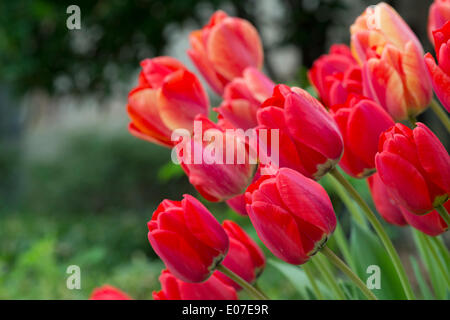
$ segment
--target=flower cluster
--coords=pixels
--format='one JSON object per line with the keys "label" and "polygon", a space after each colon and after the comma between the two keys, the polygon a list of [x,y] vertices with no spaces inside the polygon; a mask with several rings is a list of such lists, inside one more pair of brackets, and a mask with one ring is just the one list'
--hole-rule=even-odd
{"label": "flower cluster", "polygon": [[[369,7],[355,20],[350,29],[351,45],[337,44],[332,46],[329,53],[318,58],[307,74],[318,95],[318,100],[303,89],[282,84],[275,85],[263,72],[263,48],[258,32],[248,21],[217,11],[203,28],[191,33],[188,55],[213,91],[222,97],[222,103],[214,110],[219,114],[217,123],[208,119],[210,105],[206,92],[197,76],[174,58],[160,57],[144,60],[137,87],[130,92],[127,109],[131,121],[128,129],[134,136],[168,147],[176,146],[171,131],[181,128],[193,134],[195,120],[202,123],[202,134],[227,133],[237,142],[231,148],[249,151],[249,146],[239,130],[255,129],[258,134],[258,147],[271,148],[272,139],[261,139],[262,133],[277,131],[277,161],[251,164],[247,155],[242,163],[186,163],[184,155],[211,149],[209,142],[191,140],[183,152],[176,152],[182,167],[194,187],[207,201],[224,201],[241,214],[247,214],[259,238],[274,255],[288,263],[298,265],[306,263],[320,250],[327,252],[326,243],[336,227],[337,219],[328,194],[317,181],[329,172],[339,180],[338,164],[350,177],[367,179],[376,209],[388,223],[400,226],[409,225],[429,235],[436,236],[448,230],[448,214],[445,209],[450,209],[450,156],[436,135],[424,124],[412,122],[413,130],[399,122],[413,119],[429,106],[434,90],[444,106],[450,109],[450,34],[449,1],[436,0],[430,9],[429,30],[436,49],[437,65],[431,53],[425,55],[418,39],[406,23],[393,8],[384,3]],[[161,291],[153,292],[154,299],[237,299],[237,292],[255,283],[264,270],[266,258],[258,244],[235,222],[225,220],[222,225],[199,200],[189,194],[180,201],[163,200],[148,223],[148,239],[156,254],[164,261],[166,268],[160,275]],[[378,224],[373,225],[392,258],[402,280],[402,267],[392,246]],[[363,203],[362,207],[373,223],[370,208]],[[111,291],[102,295],[122,297],[126,295]],[[211,154],[216,158],[223,150],[216,149]],[[409,286],[403,283],[407,296]],[[360,205],[362,200],[353,194]]]}

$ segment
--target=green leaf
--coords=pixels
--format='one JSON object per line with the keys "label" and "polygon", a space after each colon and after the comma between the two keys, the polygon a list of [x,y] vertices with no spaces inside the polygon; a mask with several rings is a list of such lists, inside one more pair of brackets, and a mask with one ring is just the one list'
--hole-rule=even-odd
{"label": "green leaf", "polygon": [[379,240],[371,231],[361,228],[357,223],[353,223],[350,242],[352,255],[357,258],[355,259],[356,265],[356,272],[363,282],[371,275],[367,273],[367,268],[372,265],[376,265],[380,268],[381,284],[380,289],[372,289],[373,293],[380,299],[406,299],[401,283],[398,277],[394,266],[387,252],[384,248]]}
{"label": "green leaf", "polygon": [[[308,278],[303,270],[298,266],[291,265],[277,260],[269,259],[267,262],[281,272],[290,282],[297,290],[300,294],[302,299],[309,299],[311,291],[313,292],[311,284]],[[316,278],[317,285],[325,298],[328,299],[334,298],[330,291],[321,281]]]}
{"label": "green leaf", "polygon": [[410,256],[410,260],[420,289],[423,298],[427,300],[432,300],[434,299],[433,295],[430,290],[424,279],[417,261],[414,256]]}

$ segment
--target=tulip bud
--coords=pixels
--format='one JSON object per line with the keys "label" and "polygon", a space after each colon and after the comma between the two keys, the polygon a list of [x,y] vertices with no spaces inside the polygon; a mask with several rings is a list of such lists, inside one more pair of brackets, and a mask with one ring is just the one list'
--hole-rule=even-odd
{"label": "tulip bud", "polygon": [[222,103],[219,107],[214,109],[217,112],[225,119],[229,121],[235,128],[240,128],[246,130],[257,126],[257,121],[256,116],[257,110],[261,103],[272,95],[273,89],[275,85],[271,80],[255,68],[249,67],[244,70],[242,78],[236,78],[229,83],[225,88],[223,96],[224,101]]}
{"label": "tulip bud", "polygon": [[406,23],[393,8],[385,3],[381,3],[377,5],[368,7],[364,13],[359,17],[351,27],[351,43],[353,54],[363,68],[363,79],[364,95],[372,99],[386,109],[396,121],[403,120],[416,115],[425,110],[429,104],[432,97],[432,89],[429,79],[422,76],[425,72],[425,65],[423,61],[423,49],[419,41]]}
{"label": "tulip bud", "polygon": [[377,173],[374,174],[367,179],[372,198],[378,212],[388,223],[393,224],[399,226],[404,226],[408,224],[403,215],[400,207],[391,196]]}
{"label": "tulip bud", "polygon": [[193,283],[185,282],[176,278],[169,270],[163,270],[159,278],[161,285],[161,290],[157,292],[153,292],[153,299],[156,300],[236,300],[238,299],[236,291],[232,286],[226,284],[219,279],[217,271],[213,273],[211,277],[202,283]]}
{"label": "tulip bud", "polygon": [[289,168],[280,168],[274,176],[265,175],[249,186],[245,195],[249,217],[259,237],[275,256],[291,264],[303,264],[323,246],[336,227],[336,217],[330,200],[326,192],[320,184]]}
{"label": "tulip bud", "polygon": [[[434,210],[424,215],[420,216],[408,211],[407,209],[401,207],[401,210],[405,219],[411,226],[420,231],[428,235],[433,236],[437,236],[447,231],[449,227],[442,218],[436,210]],[[447,211],[450,211],[450,201],[448,201],[443,205]]]}
{"label": "tulip bud", "polygon": [[379,150],[376,156],[376,167],[381,179],[388,189],[395,201],[413,213],[421,215],[444,203],[448,198],[450,191],[450,157],[438,138],[423,123],[417,123],[417,127],[413,130],[397,122],[397,124],[380,135]]}
{"label": "tulip bud", "polygon": [[430,53],[425,54],[425,61],[428,72],[431,78],[434,90],[439,99],[447,111],[450,112],[450,40],[450,21],[448,21],[442,28],[434,31],[433,33],[435,41],[435,50],[439,66],[438,66]]}
{"label": "tulip bud", "polygon": [[[178,150],[178,158],[183,169],[188,177],[190,182],[204,198],[210,201],[223,201],[242,194],[250,183],[257,168],[257,158],[250,158],[250,151],[249,146],[244,139],[234,130],[226,130],[203,116],[196,117],[195,126],[202,126],[198,130],[194,129],[195,133],[193,138],[180,146]],[[202,136],[197,138],[197,134]]]}
{"label": "tulip bud", "polygon": [[263,53],[262,44],[258,32],[248,21],[238,18],[230,17],[224,12],[219,10],[213,14],[208,24],[200,30],[195,31],[190,34],[191,49],[188,50],[188,55],[214,91],[221,95],[226,84],[235,78],[242,77],[243,71],[248,67],[252,67],[261,69],[263,62]]}
{"label": "tulip bud", "polygon": [[[274,90],[273,96],[265,101],[258,110],[257,117],[260,129],[279,129],[279,163],[276,164],[280,167],[288,167],[298,171],[310,178],[318,180],[338,163],[343,153],[343,142],[338,126],[326,109],[314,98],[305,91],[299,88],[291,88],[285,85],[277,85]],[[274,149],[269,138],[266,142],[260,140],[260,144],[268,149]]]}
{"label": "tulip bud", "polygon": [[429,10],[428,25],[428,33],[429,39],[432,44],[435,44],[434,39],[433,32],[434,30],[442,28],[445,23],[450,20],[450,1],[446,0],[435,0],[433,4],[431,5]]}
{"label": "tulip bud", "polygon": [[380,134],[394,125],[394,122],[388,113],[383,108],[373,101],[361,96],[351,95],[348,99],[345,104],[332,106],[332,114],[340,129],[344,140],[344,153],[342,158],[339,163],[342,169],[348,174],[357,178],[363,178],[375,173],[375,157],[378,147],[378,142]]}
{"label": "tulip bud", "polygon": [[[232,221],[226,220],[222,224],[230,240],[230,248],[222,264],[249,283],[254,283],[264,270],[266,262],[265,256],[259,247],[245,232],[241,227]],[[238,291],[242,288],[236,283],[219,271],[218,276],[226,283],[232,286]]]}
{"label": "tulip bud", "polygon": [[129,296],[120,290],[112,286],[108,285],[103,285],[102,287],[96,288],[93,291],[89,299],[92,300],[133,300]]}
{"label": "tulip bud", "polygon": [[199,114],[207,115],[209,111],[209,102],[208,97],[198,78],[192,73],[179,61],[170,57],[159,57],[141,61],[142,70],[139,77],[139,84],[129,93],[127,111],[131,121],[129,128],[130,133],[139,138],[168,147],[172,147],[171,134],[173,129],[184,128],[191,131],[194,118]]}
{"label": "tulip bud", "polygon": [[215,268],[223,259],[228,251],[229,241],[224,229],[208,210],[196,199],[189,195],[184,195],[184,200],[178,201],[164,200],[157,208],[148,224],[149,231],[148,238],[154,250],[157,254],[164,262],[167,268],[178,278],[187,282],[201,282],[207,279],[213,272]]}
{"label": "tulip bud", "polygon": [[351,93],[356,94],[362,94],[363,90],[362,85],[362,79],[361,68],[353,57],[349,48],[345,45],[332,45],[328,55],[323,55],[314,62],[313,67],[309,70],[308,75],[310,81],[316,89],[323,104],[329,108],[336,104],[344,104]]}

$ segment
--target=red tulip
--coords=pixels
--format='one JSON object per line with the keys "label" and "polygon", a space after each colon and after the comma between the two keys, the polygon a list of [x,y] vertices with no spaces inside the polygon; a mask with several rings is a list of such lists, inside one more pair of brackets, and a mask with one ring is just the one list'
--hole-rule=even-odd
{"label": "red tulip", "polygon": [[167,270],[163,270],[159,279],[161,284],[162,290],[153,293],[153,299],[156,300],[236,300],[238,299],[236,291],[232,286],[226,284],[219,279],[217,270],[208,280],[201,283],[189,283],[178,279]]}
{"label": "red tulip", "polygon": [[340,127],[344,142],[344,153],[342,158],[339,163],[342,169],[348,174],[357,178],[363,178],[368,176],[375,172],[375,156],[377,151],[379,138],[380,134],[395,124],[388,113],[383,108],[373,101],[362,96],[350,95],[345,104],[332,106],[332,114],[339,127]]}
{"label": "red tulip", "polygon": [[397,203],[414,213],[420,215],[428,212],[446,201],[450,192],[450,157],[438,138],[423,123],[418,123],[416,128],[412,130],[402,124],[398,123],[380,136],[379,151],[376,156],[376,167],[381,179]]}
{"label": "red tulip", "polygon": [[247,215],[245,200],[245,194],[241,194],[241,195],[236,196],[226,201],[226,203],[230,208],[236,212],[241,215]]}
{"label": "red tulip", "polygon": [[350,93],[358,94],[362,94],[363,90],[362,85],[362,79],[361,68],[353,57],[349,48],[345,45],[332,45],[328,55],[323,55],[314,62],[313,67],[309,70],[308,75],[310,81],[316,89],[323,104],[329,108],[336,104],[345,104]]}
{"label": "red tulip", "polygon": [[431,5],[429,10],[428,27],[428,35],[430,40],[434,45],[434,41],[433,32],[434,30],[442,28],[445,23],[450,20],[450,0],[435,0],[433,4]]}
{"label": "red tulip", "polygon": [[127,294],[116,288],[112,286],[108,285],[103,285],[102,287],[96,288],[93,291],[89,299],[92,300],[133,300]]}
{"label": "red tulip", "polygon": [[430,53],[425,54],[425,61],[429,75],[430,74],[434,90],[439,99],[448,112],[450,112],[450,21],[448,21],[442,28],[434,31],[433,33],[435,40],[435,49],[439,66],[438,66]]}
{"label": "red tulip", "polygon": [[226,84],[235,78],[242,77],[244,70],[248,67],[253,67],[261,69],[263,62],[263,51],[261,41],[257,31],[248,21],[238,18],[230,17],[224,12],[219,10],[213,14],[208,24],[201,29],[191,33],[190,37],[191,49],[188,50],[188,54],[198,69],[216,93],[221,95]]}
{"label": "red tulip", "polygon": [[172,130],[180,128],[191,130],[194,117],[198,114],[208,115],[209,109],[209,102],[208,97],[198,78],[192,73],[179,61],[170,57],[159,57],[151,59],[146,59],[141,62],[142,69],[139,78],[139,84],[129,93],[127,111],[131,121],[129,128],[130,133],[139,138],[168,147],[172,146],[171,136]]}
{"label": "red tulip", "polygon": [[[305,91],[299,88],[290,88],[285,85],[277,85],[274,90],[273,96],[262,104],[257,114],[259,129],[279,129],[279,167],[288,167],[298,171],[310,178],[319,179],[338,163],[343,153],[343,141],[337,125],[333,118],[320,103]],[[262,148],[272,149],[271,141],[269,137],[267,142],[260,141]]]}
{"label": "red tulip", "polygon": [[[181,165],[188,177],[190,182],[204,198],[210,201],[220,201],[227,200],[238,195],[242,194],[250,183],[256,170],[257,166],[256,158],[252,160],[250,153],[248,144],[235,131],[226,130],[203,116],[196,117],[196,123],[200,126],[198,134],[204,137],[197,140],[195,136],[184,145],[179,145],[178,155]],[[197,162],[195,160],[196,155],[200,155]],[[228,159],[230,154],[235,156]],[[210,137],[215,139],[204,139]]]}
{"label": "red tulip", "polygon": [[354,55],[363,68],[363,79],[364,95],[372,99],[385,108],[396,121],[407,119],[410,116],[415,116],[427,108],[432,97],[432,90],[430,80],[423,76],[426,72],[423,57],[423,49],[419,41],[407,24],[394,9],[385,3],[381,3],[377,5],[368,7],[364,13],[359,17],[351,27],[351,44]]}
{"label": "red tulip", "polygon": [[250,219],[259,237],[275,256],[291,264],[303,264],[323,246],[336,227],[336,217],[330,200],[326,192],[320,184],[289,168],[281,168],[274,176],[264,175],[247,189],[246,196],[247,210]]}
{"label": "red tulip", "polygon": [[255,68],[249,67],[244,70],[242,78],[234,78],[225,88],[223,95],[224,100],[220,106],[214,110],[218,112],[223,118],[227,120],[236,128],[240,128],[246,130],[257,126],[256,112],[261,103],[272,95],[273,89],[275,85],[271,80]]}
{"label": "red tulip", "polygon": [[228,250],[229,242],[228,237],[223,228],[210,212],[196,199],[189,195],[184,195],[184,200],[178,201],[164,200],[157,208],[148,224],[149,231],[148,236],[150,243],[157,254],[164,262],[167,268],[178,278],[187,282],[200,282],[206,280],[213,272],[215,268],[224,258]]}
{"label": "red tulip", "polygon": [[376,208],[379,213],[388,223],[393,224],[399,226],[404,226],[408,224],[403,215],[401,208],[390,195],[387,189],[381,180],[377,173],[368,178],[368,183],[373,200]]}
{"label": "red tulip", "polygon": [[[399,226],[409,225],[418,230],[431,236],[436,236],[445,232],[448,228],[448,227],[444,220],[440,217],[439,213],[435,210],[423,215],[418,215],[411,212],[397,204],[380,178],[378,174],[375,174],[368,178],[368,182],[373,199],[373,200],[378,211],[387,222]],[[448,211],[450,209],[450,201],[447,201],[444,205]]]}
{"label": "red tulip", "polygon": [[[222,264],[249,283],[254,283],[264,270],[266,261],[264,254],[257,244],[249,237],[241,227],[232,221],[226,219],[222,224],[230,240],[230,247],[227,255]],[[237,290],[242,289],[239,285],[220,272],[218,272],[218,276],[226,283],[232,286]]]}
{"label": "red tulip", "polygon": [[[406,208],[401,208],[401,210],[405,219],[411,226],[420,231],[428,235],[433,236],[437,236],[447,231],[449,226],[445,222],[436,210],[434,210],[424,215],[420,216],[410,212]],[[450,208],[450,201],[448,201],[443,205],[449,212]]]}

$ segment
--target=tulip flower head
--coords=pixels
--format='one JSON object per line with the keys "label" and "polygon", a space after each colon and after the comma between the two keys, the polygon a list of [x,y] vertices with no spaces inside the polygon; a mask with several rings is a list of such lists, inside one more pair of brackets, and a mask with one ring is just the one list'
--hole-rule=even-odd
{"label": "tulip flower head", "polygon": [[280,168],[274,176],[265,175],[248,187],[246,194],[247,211],[259,237],[274,255],[287,262],[296,265],[305,263],[324,245],[336,226],[336,217],[330,200],[326,192],[321,185],[296,171],[288,168]]}
{"label": "tulip flower head", "polygon": [[130,133],[139,138],[168,147],[174,146],[171,140],[172,130],[182,128],[191,131],[194,118],[199,114],[207,115],[209,111],[209,102],[208,97],[198,78],[176,59],[169,57],[159,57],[151,59],[147,59],[141,62],[142,69],[139,76],[139,84],[129,93],[127,111],[131,121],[129,128]]}
{"label": "tulip flower head", "polygon": [[131,299],[127,294],[116,288],[112,286],[108,285],[103,285],[102,287],[96,288],[93,291],[89,299],[92,300],[131,300]]}
{"label": "tulip flower head", "polygon": [[431,6],[429,10],[428,27],[428,32],[429,40],[435,45],[433,33],[434,30],[442,28],[445,23],[450,20],[450,0],[435,0]]}
{"label": "tulip flower head", "polygon": [[[279,129],[279,160],[277,164],[280,168],[287,167],[298,171],[310,178],[318,180],[338,163],[343,153],[343,143],[341,134],[336,123],[321,103],[304,90],[299,88],[291,88],[285,85],[277,85],[272,96],[263,103],[257,113],[257,117],[260,129]],[[272,147],[268,139],[266,150]]]}
{"label": "tulip flower head", "polygon": [[362,96],[350,95],[345,103],[340,105],[334,105],[331,112],[341,131],[344,142],[344,154],[339,164],[346,173],[357,178],[363,178],[369,176],[375,172],[375,158],[378,148],[378,142],[380,134],[394,125],[394,122],[388,113],[379,105],[373,101]]}
{"label": "tulip flower head", "polygon": [[[194,137],[185,141],[181,141],[176,150],[180,164],[188,177],[190,182],[205,199],[215,202],[227,200],[243,193],[252,180],[257,168],[257,158],[252,156],[251,149],[245,138],[234,130],[228,130],[213,122],[203,116],[199,116],[194,123]],[[256,133],[254,139],[256,142]]]}
{"label": "tulip flower head", "polygon": [[[254,283],[264,270],[266,262],[265,256],[260,248],[240,226],[234,222],[226,219],[222,224],[230,240],[230,248],[222,264],[249,283]],[[236,283],[219,271],[218,275],[224,282],[233,286],[236,290],[240,290],[242,288]]]}
{"label": "tulip flower head", "polygon": [[163,270],[159,278],[161,285],[161,290],[157,292],[153,292],[153,299],[156,300],[236,300],[238,299],[236,291],[233,287],[224,283],[218,276],[218,270],[207,280],[201,283],[193,283],[185,282],[176,278],[169,270]]}
{"label": "tulip flower head", "polygon": [[347,100],[349,94],[361,94],[363,93],[361,68],[353,56],[349,48],[345,45],[332,45],[329,54],[320,56],[314,63],[313,67],[309,70],[308,75],[310,81],[316,89],[323,104],[329,108],[336,104],[344,104]]}
{"label": "tulip flower head", "polygon": [[[390,193],[388,189],[380,178],[378,174],[375,174],[368,178],[368,183],[373,200],[378,212],[388,223],[399,226],[404,226],[408,225],[422,232],[431,236],[436,236],[441,234],[448,230],[448,226],[436,210],[435,210],[423,215],[418,215],[413,213],[399,205]],[[448,210],[450,210],[450,200],[443,205]]]}
{"label": "tulip flower head", "polygon": [[376,156],[376,167],[381,179],[396,202],[413,213],[421,215],[444,203],[448,198],[450,191],[450,157],[438,138],[423,123],[417,123],[417,127],[413,130],[397,122],[393,127],[386,131],[380,136],[379,151]]}
{"label": "tulip flower head", "polygon": [[385,3],[381,3],[375,6],[368,7],[364,13],[359,17],[351,27],[351,44],[353,54],[362,67],[364,95],[372,99],[385,108],[396,121],[403,120],[416,115],[425,110],[429,104],[432,97],[432,91],[430,81],[424,76],[425,68],[423,60],[423,49],[418,39],[406,23],[393,8]]}
{"label": "tulip flower head", "polygon": [[226,85],[223,95],[223,101],[219,107],[214,110],[220,114],[223,118],[227,120],[236,128],[240,128],[245,130],[256,127],[257,125],[256,113],[261,103],[271,96],[275,85],[271,80],[255,68],[249,67],[244,70],[242,78],[236,78]]}
{"label": "tulip flower head", "polygon": [[436,56],[437,54],[438,66],[436,63],[432,55],[428,52],[425,56],[425,61],[428,72],[431,78],[434,90],[439,99],[447,111],[450,112],[450,20],[441,29],[433,30]]}
{"label": "tulip flower head", "polygon": [[191,48],[187,53],[193,62],[214,91],[221,95],[227,83],[238,77],[242,77],[244,70],[248,67],[253,67],[261,70],[263,62],[263,53],[262,44],[257,30],[247,21],[243,19],[228,16],[225,12],[219,10],[213,14],[208,24],[201,29],[191,33],[190,38]]}
{"label": "tulip flower head", "polygon": [[206,207],[201,204],[197,199],[189,195],[184,195],[184,199],[180,201],[163,200],[153,214],[152,218],[148,223],[148,239],[154,250],[163,261],[172,274],[181,280],[188,282],[201,282],[205,280],[213,273],[215,268],[224,258],[228,250],[229,244],[229,240],[223,228]]}

